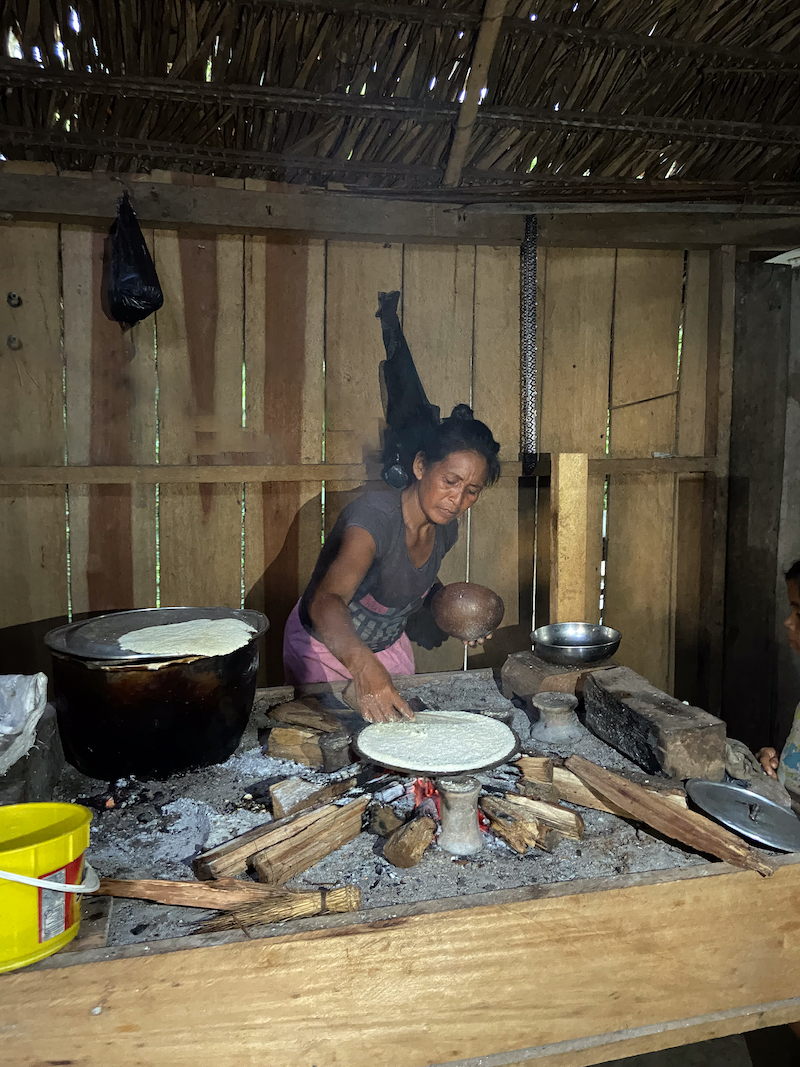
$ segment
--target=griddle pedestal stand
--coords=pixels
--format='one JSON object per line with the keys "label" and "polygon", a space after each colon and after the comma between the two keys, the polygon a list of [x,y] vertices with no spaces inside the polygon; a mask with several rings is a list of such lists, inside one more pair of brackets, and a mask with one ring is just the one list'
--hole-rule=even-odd
{"label": "griddle pedestal stand", "polygon": [[441,811],[441,829],[438,841],[439,846],[452,854],[462,856],[475,854],[483,848],[484,844],[478,821],[478,802],[481,786],[477,779],[469,776],[438,777],[435,781],[440,797]]}

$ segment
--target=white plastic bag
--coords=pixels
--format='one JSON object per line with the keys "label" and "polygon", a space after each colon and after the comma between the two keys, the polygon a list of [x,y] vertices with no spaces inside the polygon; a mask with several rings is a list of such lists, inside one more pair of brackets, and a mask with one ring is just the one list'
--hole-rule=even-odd
{"label": "white plastic bag", "polygon": [[12,675],[0,676],[0,776],[4,775],[15,763],[26,755],[35,741],[37,726],[47,704],[47,677],[43,672],[32,676]]}

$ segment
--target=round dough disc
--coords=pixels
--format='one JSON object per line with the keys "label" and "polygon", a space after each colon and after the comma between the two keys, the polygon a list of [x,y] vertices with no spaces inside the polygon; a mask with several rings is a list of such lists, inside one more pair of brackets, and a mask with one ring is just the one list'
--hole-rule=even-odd
{"label": "round dough disc", "polygon": [[211,657],[228,654],[247,644],[254,632],[253,628],[240,619],[200,619],[187,622],[166,624],[143,628],[126,633],[117,640],[121,648],[138,653],[163,657],[172,656],[184,657],[189,656]]}
{"label": "round dough disc", "polygon": [[393,769],[413,771],[423,774],[442,774],[465,773],[505,762],[516,749],[516,737],[505,723],[474,713],[461,711],[421,711],[410,721],[371,724],[358,735],[357,746],[363,756],[370,761]]}

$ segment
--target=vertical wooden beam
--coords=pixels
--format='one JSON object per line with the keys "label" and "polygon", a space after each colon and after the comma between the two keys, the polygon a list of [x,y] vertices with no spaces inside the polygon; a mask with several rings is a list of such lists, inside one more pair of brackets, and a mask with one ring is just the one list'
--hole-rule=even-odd
{"label": "vertical wooden beam", "polygon": [[703,601],[700,650],[700,671],[706,706],[709,711],[718,715],[721,705],[729,462],[733,358],[735,295],[735,246],[725,245],[713,250],[710,259],[709,285],[708,357],[706,419],[706,455],[715,455],[718,461],[717,472],[707,476],[709,484],[704,503],[704,540],[701,579]]}
{"label": "vertical wooden beam", "polygon": [[487,0],[478,32],[470,70],[447,163],[443,185],[454,187],[459,183],[481,99],[480,93],[484,87],[508,0]]}
{"label": "vertical wooden beam", "polygon": [[586,586],[588,470],[588,455],[584,453],[562,453],[552,455],[551,478],[551,552],[550,575],[550,622],[583,621],[586,603]]}
{"label": "vertical wooden beam", "polygon": [[[775,637],[777,655],[775,712],[770,733],[770,743],[781,742],[788,734],[800,688],[800,661],[795,653],[789,648],[783,623],[787,613],[784,573],[796,558],[800,558],[800,397],[796,387],[787,389],[784,446],[784,456],[777,555]],[[789,348],[787,382],[792,383],[800,381],[800,270],[794,269],[792,274]]]}
{"label": "vertical wooden beam", "polygon": [[[727,523],[724,653],[721,708],[731,734],[756,749],[767,743],[781,747],[787,735],[775,736],[771,729],[775,706],[777,651],[785,642],[785,636],[776,633],[776,622],[784,617],[785,589],[777,588],[783,478],[786,466],[793,466],[792,456],[784,456],[790,352],[792,268],[768,263],[739,262],[736,269],[736,309]],[[795,691],[785,713],[792,714],[799,695]]]}

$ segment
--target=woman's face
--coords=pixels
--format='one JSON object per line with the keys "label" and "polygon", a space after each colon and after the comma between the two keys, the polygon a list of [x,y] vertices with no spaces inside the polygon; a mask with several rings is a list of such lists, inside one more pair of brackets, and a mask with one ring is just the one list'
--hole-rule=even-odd
{"label": "woman's face", "polygon": [[788,632],[787,636],[790,648],[800,655],[800,590],[796,581],[791,579],[787,584],[790,612],[789,616],[785,619],[784,624]]}
{"label": "woman's face", "polygon": [[488,464],[483,457],[473,451],[458,451],[450,454],[439,462],[428,465],[420,452],[415,459],[413,468],[417,481],[417,488],[420,504],[427,519],[437,524],[447,524],[466,512],[477,499],[485,485],[488,475]]}

